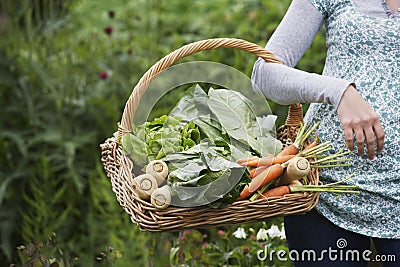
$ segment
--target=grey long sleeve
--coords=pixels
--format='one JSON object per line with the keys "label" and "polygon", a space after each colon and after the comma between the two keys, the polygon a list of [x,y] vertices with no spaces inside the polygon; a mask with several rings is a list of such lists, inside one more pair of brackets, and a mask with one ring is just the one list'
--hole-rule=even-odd
{"label": "grey long sleeve", "polygon": [[311,3],[306,0],[293,0],[286,14],[266,45],[266,49],[271,52],[285,64],[267,63],[263,59],[258,59],[253,67],[252,80],[255,91],[261,91],[268,98],[280,104],[289,104],[298,102],[305,103],[323,102],[333,105],[336,109],[344,92],[351,82],[341,79],[312,73],[308,73],[294,68],[307,49],[309,48],[324,19],[322,15]]}

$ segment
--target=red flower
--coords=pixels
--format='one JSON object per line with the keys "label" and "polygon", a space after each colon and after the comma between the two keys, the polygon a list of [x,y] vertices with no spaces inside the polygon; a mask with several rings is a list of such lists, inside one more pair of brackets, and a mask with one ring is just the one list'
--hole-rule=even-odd
{"label": "red flower", "polygon": [[249,252],[249,248],[247,247],[243,247],[242,250],[244,254],[248,254]]}
{"label": "red flower", "polygon": [[105,79],[108,77],[108,73],[105,71],[101,71],[99,74],[99,78],[104,80]]}
{"label": "red flower", "polygon": [[114,29],[110,26],[108,26],[104,28],[104,32],[109,35],[111,35],[113,30]]}

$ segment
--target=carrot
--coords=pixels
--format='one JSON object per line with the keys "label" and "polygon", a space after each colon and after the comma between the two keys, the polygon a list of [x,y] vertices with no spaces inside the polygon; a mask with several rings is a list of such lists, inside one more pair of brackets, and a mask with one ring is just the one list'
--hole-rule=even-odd
{"label": "carrot", "polygon": [[252,157],[240,159],[237,160],[237,163],[240,164],[253,160],[259,159],[259,157],[255,156],[253,157]]}
{"label": "carrot", "polygon": [[262,156],[264,157],[274,157],[274,155],[275,154],[267,153]]}
{"label": "carrot", "polygon": [[306,130],[307,125],[305,125],[301,124],[297,133],[297,135],[292,145],[287,146],[281,150],[278,154],[278,156],[287,155],[294,155],[298,154],[300,149],[305,141],[315,129],[319,126],[320,122],[316,122],[315,124],[307,129]]}
{"label": "carrot", "polygon": [[294,143],[292,144],[288,146],[287,146],[280,151],[277,156],[281,156],[294,155],[298,154],[299,150],[299,147],[295,144]]}
{"label": "carrot", "polygon": [[246,199],[248,197],[253,193],[249,192],[249,187],[247,184],[242,190],[238,198],[236,199],[237,201]]}
{"label": "carrot", "polygon": [[290,193],[290,187],[286,185],[282,185],[282,186],[275,187],[261,194],[258,198],[259,199],[270,197],[284,196],[285,195]]}
{"label": "carrot", "polygon": [[261,166],[254,168],[249,171],[249,176],[250,178],[254,178],[256,176],[261,172],[267,168],[269,166]]}
{"label": "carrot", "polygon": [[276,164],[281,164],[288,161],[289,160],[295,156],[296,155],[284,155],[282,156],[271,156],[254,159],[246,162],[241,163],[242,166],[256,167],[259,166],[270,166]]}
{"label": "carrot", "polygon": [[308,151],[310,149],[316,147],[316,146],[318,143],[318,138],[316,135],[315,138],[312,143],[311,143],[302,150],[302,152]]}
{"label": "carrot", "polygon": [[360,194],[359,187],[350,185],[337,185],[344,182],[345,182],[351,178],[354,174],[354,173],[340,181],[328,184],[322,185],[293,185],[287,186],[289,185],[283,185],[269,189],[267,192],[261,193],[258,199],[277,196],[283,196],[290,193],[301,192],[326,192],[338,194],[341,193],[345,193]]}
{"label": "carrot", "polygon": [[249,184],[249,192],[252,193],[256,191],[260,188],[267,183],[276,179],[283,173],[284,169],[284,167],[280,164],[275,164],[270,166],[253,178]]}

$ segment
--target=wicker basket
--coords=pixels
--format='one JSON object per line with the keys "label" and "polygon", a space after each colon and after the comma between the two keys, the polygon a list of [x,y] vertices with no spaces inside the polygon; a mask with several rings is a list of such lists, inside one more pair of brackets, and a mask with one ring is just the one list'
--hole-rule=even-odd
{"label": "wicker basket", "polygon": [[[172,231],[191,228],[203,228],[245,223],[264,220],[272,217],[303,213],[312,209],[317,204],[319,193],[294,193],[281,197],[274,197],[267,200],[261,199],[254,201],[243,200],[235,202],[226,207],[217,209],[209,207],[202,207],[184,208],[171,206],[164,210],[159,210],[155,208],[148,202],[141,200],[135,192],[132,173],[133,165],[132,161],[122,153],[122,149],[118,141],[122,135],[130,132],[133,116],[139,104],[141,97],[149,86],[152,80],[162,71],[180,59],[200,51],[221,48],[234,48],[249,52],[269,62],[280,63],[271,53],[259,46],[243,40],[226,38],[218,38],[204,40],[188,44],[174,51],[163,58],[150,68],[140,80],[127,101],[118,130],[118,134],[108,139],[101,145],[102,153],[102,161],[107,175],[111,180],[113,190],[120,204],[129,215],[132,221],[143,231]],[[289,111],[285,124],[278,129],[278,136],[284,144],[288,144],[294,139],[296,131],[303,118],[302,108],[300,104],[294,104],[289,107]],[[308,177],[308,183],[316,185],[319,181],[318,171],[314,169]]]}

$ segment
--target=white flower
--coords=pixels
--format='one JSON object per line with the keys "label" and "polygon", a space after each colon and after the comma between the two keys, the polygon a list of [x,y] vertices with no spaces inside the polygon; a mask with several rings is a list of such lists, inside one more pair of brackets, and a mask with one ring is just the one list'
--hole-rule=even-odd
{"label": "white flower", "polygon": [[286,239],[285,231],[284,228],[282,228],[281,233],[280,239],[281,238],[282,239]]}
{"label": "white flower", "polygon": [[258,232],[257,231],[256,239],[259,240],[266,240],[268,239],[267,230],[263,228],[260,228]]}
{"label": "white flower", "polygon": [[272,225],[267,231],[266,229],[268,236],[269,234],[269,237],[273,238],[278,237],[282,239],[285,239],[286,238],[283,228],[281,232],[281,230],[279,230],[278,226],[274,225]]}
{"label": "white flower", "polygon": [[247,236],[244,228],[240,227],[234,232],[233,233],[233,234],[236,238],[241,239],[246,239],[246,235]]}

